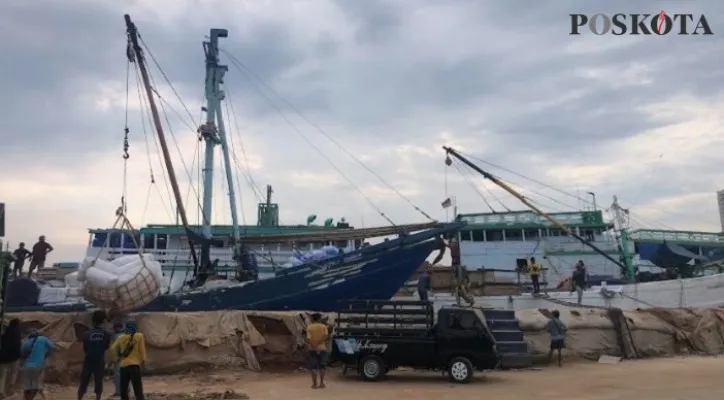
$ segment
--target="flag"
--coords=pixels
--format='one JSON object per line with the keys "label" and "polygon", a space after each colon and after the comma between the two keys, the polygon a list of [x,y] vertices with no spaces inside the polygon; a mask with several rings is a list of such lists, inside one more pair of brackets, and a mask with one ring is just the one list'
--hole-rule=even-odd
{"label": "flag", "polygon": [[452,201],[450,197],[446,198],[441,204],[442,208],[448,208],[452,206]]}

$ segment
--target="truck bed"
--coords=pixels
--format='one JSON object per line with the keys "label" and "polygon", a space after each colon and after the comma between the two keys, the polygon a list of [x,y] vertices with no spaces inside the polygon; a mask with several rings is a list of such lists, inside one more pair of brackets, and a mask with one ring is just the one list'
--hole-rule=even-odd
{"label": "truck bed", "polygon": [[346,335],[384,337],[427,337],[433,333],[434,325],[434,317],[432,303],[423,301],[387,301],[365,300],[351,300],[341,302],[337,316],[335,335],[342,337]]}

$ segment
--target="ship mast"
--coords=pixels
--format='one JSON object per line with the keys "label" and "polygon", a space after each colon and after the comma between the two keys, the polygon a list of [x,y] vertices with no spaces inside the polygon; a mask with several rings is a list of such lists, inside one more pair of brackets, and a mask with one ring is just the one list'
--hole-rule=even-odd
{"label": "ship mast", "polygon": [[233,177],[225,126],[221,105],[221,101],[225,99],[225,94],[221,87],[223,83],[224,75],[228,70],[228,66],[219,64],[219,38],[228,38],[228,31],[224,29],[211,29],[208,41],[203,42],[206,59],[206,70],[205,93],[206,105],[204,109],[206,113],[206,122],[199,127],[198,131],[205,143],[204,181],[202,210],[203,216],[203,224],[202,233],[208,239],[212,238],[211,222],[213,202],[213,196],[215,145],[221,145],[227,183],[232,225],[232,233],[236,244],[239,242],[240,236]]}
{"label": "ship mast", "polygon": [[[189,225],[175,172],[166,140],[161,121],[155,101],[142,49],[139,43],[139,38],[136,26],[131,20],[130,15],[126,14],[124,16],[130,48],[128,53],[129,61],[136,63],[140,71],[144,87],[147,95],[151,113],[156,131],[175,200],[177,208],[177,212],[186,231],[190,231]],[[193,241],[191,235],[188,235],[189,244],[194,266],[197,268],[199,264],[199,260],[195,251]]]}
{"label": "ship mast", "polygon": [[626,266],[603,251],[589,241],[582,238],[567,226],[557,221],[534,205],[522,195],[508,185],[482,169],[461,155],[455,150],[444,145],[443,148],[448,154],[453,156],[480,174],[485,178],[491,181],[515,197],[537,214],[544,218],[553,225],[562,230],[579,241],[615,264],[622,268],[622,270],[626,270]]}
{"label": "ship mast", "polygon": [[629,241],[628,232],[628,217],[629,211],[620,206],[617,196],[613,196],[613,202],[611,206],[611,210],[614,215],[614,233],[617,244],[622,261],[626,268],[624,272],[630,284],[636,282],[635,272],[628,246]]}

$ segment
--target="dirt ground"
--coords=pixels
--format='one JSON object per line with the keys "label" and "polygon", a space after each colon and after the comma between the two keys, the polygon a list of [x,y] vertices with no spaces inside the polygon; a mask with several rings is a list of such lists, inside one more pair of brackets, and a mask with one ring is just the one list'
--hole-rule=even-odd
{"label": "dirt ground", "polygon": [[[354,376],[343,378],[338,371],[331,371],[327,388],[314,390],[310,388],[309,376],[302,371],[294,373],[259,373],[218,371],[206,373],[194,373],[175,376],[149,377],[144,381],[145,391],[149,393],[197,393],[234,391],[239,399],[243,393],[253,400],[295,399],[378,400],[439,400],[451,395],[460,400],[465,399],[496,398],[500,399],[533,398],[537,400],[569,398],[592,400],[615,400],[627,398],[667,400],[692,399],[701,400],[720,399],[724,390],[722,375],[724,357],[679,357],[663,359],[634,361],[626,361],[615,365],[590,362],[577,362],[559,367],[514,371],[498,371],[478,375],[469,385],[453,385],[439,374],[395,371],[383,381],[371,383],[361,381]],[[47,388],[50,399],[64,400],[76,399],[75,388],[51,386]],[[161,398],[173,399],[177,396],[148,396],[153,400]],[[112,382],[107,382],[106,389],[108,394],[112,393]],[[189,395],[185,398],[214,398]]]}

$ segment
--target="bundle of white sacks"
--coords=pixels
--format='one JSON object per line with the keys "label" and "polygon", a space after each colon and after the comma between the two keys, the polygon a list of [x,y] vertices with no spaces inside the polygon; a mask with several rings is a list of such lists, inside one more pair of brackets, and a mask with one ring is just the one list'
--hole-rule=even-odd
{"label": "bundle of white sacks", "polygon": [[115,309],[119,311],[128,311],[149,304],[159,295],[163,284],[163,276],[160,263],[155,260],[152,254],[143,254],[141,255],[128,255],[120,257],[111,261],[107,261],[90,257],[85,259],[78,270],[77,280],[82,289],[83,297],[88,301],[99,307]]}

